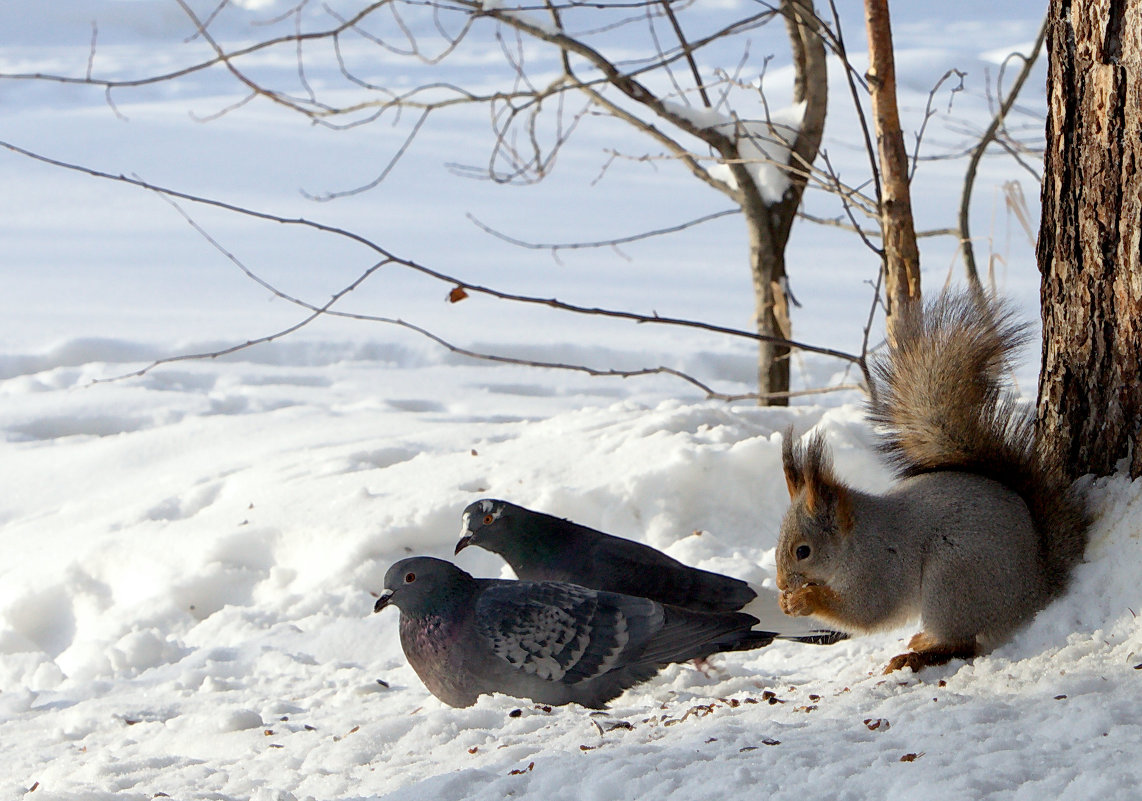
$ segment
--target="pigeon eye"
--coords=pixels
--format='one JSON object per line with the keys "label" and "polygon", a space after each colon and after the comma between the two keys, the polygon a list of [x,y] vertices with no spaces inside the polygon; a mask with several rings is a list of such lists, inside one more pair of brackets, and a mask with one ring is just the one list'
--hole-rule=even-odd
{"label": "pigeon eye", "polygon": [[798,560],[803,560],[808,558],[811,554],[811,549],[809,545],[802,544],[796,548],[795,555]]}
{"label": "pigeon eye", "polygon": [[408,584],[414,582],[416,578],[415,573],[409,572],[404,577],[404,583]]}
{"label": "pigeon eye", "polygon": [[495,518],[492,514],[487,514],[483,519],[484,525],[490,525],[494,522]]}

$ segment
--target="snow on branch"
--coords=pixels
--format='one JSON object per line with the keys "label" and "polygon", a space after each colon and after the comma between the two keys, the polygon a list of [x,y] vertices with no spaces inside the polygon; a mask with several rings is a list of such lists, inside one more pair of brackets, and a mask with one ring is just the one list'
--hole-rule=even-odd
{"label": "snow on branch", "polygon": [[[707,109],[698,109],[667,101],[663,104],[675,115],[689,119],[695,126],[715,131],[734,142],[742,163],[746,168],[766,203],[772,205],[781,202],[790,185],[789,172],[790,151],[796,140],[807,104],[802,102],[771,112],[765,120],[746,120]],[[728,165],[724,163],[709,168],[710,175],[738,189],[737,180]]]}

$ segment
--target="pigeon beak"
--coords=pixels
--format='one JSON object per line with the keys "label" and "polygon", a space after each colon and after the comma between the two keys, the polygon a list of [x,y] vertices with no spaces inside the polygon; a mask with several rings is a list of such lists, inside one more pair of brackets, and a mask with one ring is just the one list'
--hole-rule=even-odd
{"label": "pigeon beak", "polygon": [[373,613],[378,613],[388,605],[394,593],[394,591],[390,589],[386,589],[381,593],[376,602],[373,609]]}
{"label": "pigeon beak", "polygon": [[472,543],[473,534],[470,527],[470,517],[468,513],[464,513],[462,520],[462,524],[460,534],[461,536],[455,547],[454,556]]}

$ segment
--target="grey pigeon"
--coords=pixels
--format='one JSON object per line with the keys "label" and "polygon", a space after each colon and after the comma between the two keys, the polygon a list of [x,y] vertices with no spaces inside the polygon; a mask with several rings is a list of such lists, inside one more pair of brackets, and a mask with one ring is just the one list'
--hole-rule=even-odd
{"label": "grey pigeon", "polygon": [[760,629],[777,632],[781,638],[823,645],[847,638],[844,634],[815,628],[809,619],[787,617],[780,609],[777,591],[751,585],[743,580],[688,566],[649,546],[615,536],[501,500],[483,499],[470,504],[463,512],[461,534],[455,554],[472,544],[502,556],[521,580],[569,582],[596,589],[644,597],[661,603],[704,612],[743,611],[758,618]]}
{"label": "grey pigeon", "polygon": [[383,590],[373,610],[378,612],[391,603],[400,609],[399,632],[404,654],[429,691],[449,706],[471,706],[481,694],[501,693],[554,705],[573,703],[599,709],[630,686],[654,677],[665,664],[703,658],[720,651],[756,649],[772,642],[773,633],[753,631],[757,619],[739,612],[703,613],[659,604],[648,599],[589,589],[574,584],[475,578],[448,561],[422,556],[399,560],[386,573]]}

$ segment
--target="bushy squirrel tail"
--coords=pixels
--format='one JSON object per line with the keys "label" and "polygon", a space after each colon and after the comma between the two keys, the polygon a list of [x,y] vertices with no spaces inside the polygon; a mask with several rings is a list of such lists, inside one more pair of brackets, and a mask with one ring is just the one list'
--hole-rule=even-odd
{"label": "bushy squirrel tail", "polygon": [[1008,304],[976,294],[946,292],[927,304],[914,303],[900,311],[893,344],[872,366],[873,385],[869,416],[880,428],[881,446],[900,478],[944,470],[971,472],[997,481],[1019,494],[1027,505],[1040,538],[1042,562],[1050,594],[1062,592],[1072,567],[1082,558],[1088,524],[1084,503],[1068,484],[1059,465],[1049,463],[1038,446],[1033,409],[1016,398],[1007,385],[1012,355],[1028,340],[1028,326],[1019,322]]}

